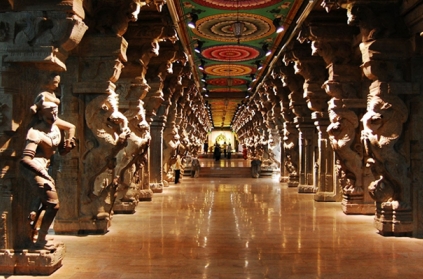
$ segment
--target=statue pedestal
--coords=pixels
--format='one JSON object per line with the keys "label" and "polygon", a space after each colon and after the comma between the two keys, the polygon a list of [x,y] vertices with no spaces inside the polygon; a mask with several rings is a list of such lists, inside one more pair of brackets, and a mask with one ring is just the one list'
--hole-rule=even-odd
{"label": "statue pedestal", "polygon": [[5,275],[49,275],[62,266],[62,261],[65,254],[65,246],[62,242],[56,243],[55,251],[28,249],[20,250],[4,249],[0,249],[0,274]]}
{"label": "statue pedestal", "polygon": [[89,220],[75,220],[77,221],[69,220],[55,220],[54,225],[54,230],[56,234],[69,234],[73,235],[78,234],[105,234],[108,230],[111,224],[111,221],[106,219],[98,220],[91,219]]}
{"label": "statue pedestal", "polygon": [[363,196],[361,195],[357,196],[347,195],[343,195],[343,199],[341,203],[342,209],[345,214],[350,215],[358,214],[363,215],[373,215],[375,212],[375,204],[374,200],[370,201],[363,200]]}
{"label": "statue pedestal", "polygon": [[412,212],[411,210],[401,210],[401,211],[386,207],[382,207],[380,203],[376,203],[376,212],[374,220],[374,225],[381,235],[386,236],[412,236],[413,227]]}
{"label": "statue pedestal", "polygon": [[297,175],[289,175],[288,178],[288,182],[287,180],[288,187],[298,187],[299,183],[299,176]]}
{"label": "statue pedestal", "polygon": [[299,185],[298,188],[298,193],[316,193],[317,188],[312,185]]}
{"label": "statue pedestal", "polygon": [[150,189],[146,189],[148,190],[140,190],[139,195],[139,201],[152,201],[153,193],[154,192]]}
{"label": "statue pedestal", "polygon": [[131,214],[135,213],[135,209],[138,203],[138,201],[134,202],[123,202],[116,204],[114,204],[113,208],[113,212],[116,214]]}
{"label": "statue pedestal", "polygon": [[163,191],[163,183],[151,183],[150,185],[150,189],[151,189],[153,193],[162,193]]}

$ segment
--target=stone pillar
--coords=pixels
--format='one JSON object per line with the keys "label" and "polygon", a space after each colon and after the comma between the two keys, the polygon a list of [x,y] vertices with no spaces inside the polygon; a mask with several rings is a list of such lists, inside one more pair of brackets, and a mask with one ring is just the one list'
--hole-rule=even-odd
{"label": "stone pillar", "polygon": [[314,165],[315,159],[313,155],[315,150],[314,149],[315,145],[314,142],[315,132],[315,128],[312,123],[310,118],[295,118],[294,121],[299,132],[298,138],[299,146],[299,159],[298,170],[299,178],[298,193],[315,193],[315,187],[313,183]]}
{"label": "stone pillar", "polygon": [[[0,274],[7,275],[15,274],[20,275],[49,275],[59,268],[65,253],[64,243],[56,241],[49,252],[34,246],[32,235],[33,230],[28,219],[31,203],[34,199],[34,185],[30,185],[25,179],[19,161],[26,138],[27,128],[34,120],[29,108],[34,104],[34,99],[40,92],[45,80],[54,72],[62,72],[67,70],[66,62],[69,54],[79,43],[87,28],[83,21],[84,11],[79,1],[66,1],[66,5],[57,0],[55,4],[35,3],[24,1],[17,1],[6,4],[8,12],[0,15],[1,27],[0,52],[2,56],[0,78],[0,194]],[[58,172],[67,159],[62,160],[59,156],[55,156],[54,164],[50,165],[49,172],[58,186],[61,182]],[[59,118],[63,120],[69,116],[70,109],[60,104]],[[55,92],[65,100],[70,101],[69,96],[64,96],[64,92]],[[59,193],[59,200],[63,200],[63,193]],[[65,185],[66,190],[72,185]]]}
{"label": "stone pillar", "polygon": [[284,155],[281,162],[284,166],[284,170],[288,179],[288,187],[297,187],[299,183],[299,168],[300,164],[299,149],[299,133],[296,122],[300,123],[303,118],[310,114],[310,110],[306,107],[306,103],[303,97],[303,91],[302,87],[304,80],[302,76],[296,75],[288,55],[285,56],[286,64],[284,64],[282,60],[278,61],[273,71],[274,75],[278,77],[281,81],[283,88],[278,89],[279,96],[281,101],[281,114],[284,120],[283,129],[282,128],[283,150]]}
{"label": "stone pillar", "polygon": [[[322,89],[322,85],[325,79],[325,67],[323,58],[315,56],[311,56],[311,49],[293,47],[293,53],[296,72],[304,77],[304,96],[307,101],[308,106],[312,111],[312,118],[316,127],[318,132],[317,147],[314,164],[316,180],[314,182],[316,192],[315,201],[327,201],[331,200],[326,192],[329,192],[329,196],[333,195],[333,178],[332,173],[333,151],[330,145],[326,129],[329,123],[327,108],[327,102],[329,98]],[[308,25],[309,23],[305,23],[297,39],[303,43],[307,38],[310,31]],[[314,17],[310,15],[312,19]]]}
{"label": "stone pillar", "polygon": [[[369,88],[369,93],[367,97],[367,111],[362,118],[363,125],[362,138],[365,149],[365,164],[371,171],[373,178],[369,187],[370,195],[376,202],[376,211],[374,224],[381,235],[411,235],[413,228],[413,211],[411,193],[411,182],[409,170],[410,155],[407,148],[409,139],[408,135],[403,132],[403,127],[409,116],[409,107],[405,102],[410,94],[414,94],[418,92],[415,85],[409,81],[408,69],[408,63],[412,48],[407,30],[402,18],[397,14],[400,9],[396,1],[387,1],[382,4],[370,3],[362,0],[346,5],[349,24],[359,26],[361,38],[360,49],[362,56],[362,69],[366,77],[373,81]],[[383,24],[388,17],[390,24]],[[400,141],[407,144],[399,145]]]}

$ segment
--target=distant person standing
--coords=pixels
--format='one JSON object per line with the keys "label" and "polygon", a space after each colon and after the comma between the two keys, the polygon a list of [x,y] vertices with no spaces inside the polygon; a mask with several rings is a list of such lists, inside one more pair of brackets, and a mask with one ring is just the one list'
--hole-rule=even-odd
{"label": "distant person standing", "polygon": [[248,159],[247,158],[247,150],[246,145],[243,145],[243,152],[242,150],[244,160]]}
{"label": "distant person standing", "polygon": [[232,147],[230,142],[227,147],[227,151],[226,149],[227,154],[227,158],[230,159],[231,159]]}
{"label": "distant person standing", "polygon": [[181,183],[179,182],[180,176],[180,172],[182,165],[182,163],[180,155],[178,154],[176,158],[176,161],[174,165],[175,177],[175,184]]}
{"label": "distant person standing", "polygon": [[224,158],[226,158],[227,146],[226,141],[224,142],[222,147],[223,147]]}
{"label": "distant person standing", "polygon": [[215,161],[219,161],[221,156],[221,149],[219,144],[217,143],[216,142],[214,149],[214,155]]}
{"label": "distant person standing", "polygon": [[204,153],[207,154],[208,153],[208,149],[209,147],[208,142],[205,142],[204,145]]}

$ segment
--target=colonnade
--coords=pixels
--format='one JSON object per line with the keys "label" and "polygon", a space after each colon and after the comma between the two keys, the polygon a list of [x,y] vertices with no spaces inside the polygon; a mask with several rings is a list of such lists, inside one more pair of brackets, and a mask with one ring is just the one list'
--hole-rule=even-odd
{"label": "colonnade", "polygon": [[[49,174],[54,177],[61,205],[53,227],[57,234],[105,233],[111,225],[111,212],[133,212],[139,201],[152,200],[154,192],[162,192],[172,179],[172,166],[177,155],[197,155],[213,125],[195,77],[192,60],[186,52],[163,0],[80,1],[72,0],[31,2],[22,0],[2,2],[0,20],[0,51],[2,56],[0,72],[0,162],[1,169],[0,208],[0,248],[4,253],[0,260],[1,272],[48,274],[58,266],[64,253],[64,246],[58,246],[49,255],[27,250],[31,243],[27,216],[33,193],[22,175],[19,164],[25,142],[26,131],[32,120],[29,110],[48,77],[55,73],[61,76],[59,117],[76,125],[77,145],[67,156],[55,156]],[[421,127],[423,116],[421,91],[422,61],[421,17],[419,13],[423,6],[416,1],[322,1],[322,8],[311,11],[291,40],[284,42],[251,98],[244,100],[234,116],[233,129],[249,150],[249,159],[265,161],[281,168],[281,181],[298,188],[299,194],[313,194],[316,202],[341,202],[341,210],[346,214],[375,214],[375,228],[383,235],[423,237],[423,209]],[[15,263],[23,256],[38,258],[35,270]]]}

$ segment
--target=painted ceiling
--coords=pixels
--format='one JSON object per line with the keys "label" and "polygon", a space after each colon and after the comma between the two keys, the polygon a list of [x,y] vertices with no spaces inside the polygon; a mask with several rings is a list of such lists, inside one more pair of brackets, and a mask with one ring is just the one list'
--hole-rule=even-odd
{"label": "painted ceiling", "polygon": [[[255,87],[263,76],[266,68],[275,54],[284,36],[288,36],[287,31],[299,7],[303,1],[293,0],[276,1],[275,0],[175,0],[168,2],[172,7],[182,41],[186,46],[193,63],[194,74],[211,111],[212,121],[215,128],[228,128],[238,107],[254,93]],[[234,22],[240,22],[241,34],[236,35]],[[277,26],[283,26],[285,30],[277,34]],[[189,22],[195,22],[195,28],[188,27]],[[269,50],[270,54],[266,55]]]}

